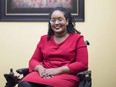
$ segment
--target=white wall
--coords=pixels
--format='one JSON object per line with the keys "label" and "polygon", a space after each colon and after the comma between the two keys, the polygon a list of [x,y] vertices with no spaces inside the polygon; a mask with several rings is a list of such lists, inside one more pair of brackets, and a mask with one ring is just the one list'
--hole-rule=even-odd
{"label": "white wall", "polygon": [[[92,70],[92,82],[93,86],[91,87],[116,87],[115,80],[116,82],[116,74],[115,76],[116,70],[116,63],[115,65],[116,59],[116,38],[115,40],[116,34],[116,13],[115,6],[116,0],[85,0],[85,22],[79,22],[76,24],[76,28],[82,32],[83,35],[84,33],[85,39],[89,40],[91,44],[88,48],[89,50],[89,69]],[[41,35],[46,34],[47,32],[47,25],[49,25],[45,22],[0,22],[0,60],[1,58],[0,65],[0,78],[1,84],[0,82],[0,87],[4,87],[5,81],[3,74],[9,72],[9,68],[13,68],[15,70],[18,68],[27,67],[28,65],[28,61],[32,55],[37,43],[39,40]]]}

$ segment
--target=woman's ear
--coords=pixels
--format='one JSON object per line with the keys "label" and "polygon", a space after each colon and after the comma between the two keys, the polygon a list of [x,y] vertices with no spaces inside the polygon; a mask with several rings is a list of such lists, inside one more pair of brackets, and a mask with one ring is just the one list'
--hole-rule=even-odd
{"label": "woman's ear", "polygon": [[67,20],[67,26],[69,24],[69,20]]}

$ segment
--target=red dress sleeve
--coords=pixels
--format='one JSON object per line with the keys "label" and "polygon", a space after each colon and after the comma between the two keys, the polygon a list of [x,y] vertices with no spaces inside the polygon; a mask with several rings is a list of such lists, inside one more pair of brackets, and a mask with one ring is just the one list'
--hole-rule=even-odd
{"label": "red dress sleeve", "polygon": [[72,63],[68,65],[69,68],[71,73],[73,74],[77,74],[79,72],[84,71],[88,69],[88,52],[87,47],[84,40],[83,36],[81,36],[78,40],[77,44],[76,53],[76,57],[75,62]]}
{"label": "red dress sleeve", "polygon": [[34,70],[35,66],[39,65],[39,63],[40,65],[43,59],[43,57],[41,51],[42,37],[36,48],[34,53],[29,61],[29,72],[32,72]]}

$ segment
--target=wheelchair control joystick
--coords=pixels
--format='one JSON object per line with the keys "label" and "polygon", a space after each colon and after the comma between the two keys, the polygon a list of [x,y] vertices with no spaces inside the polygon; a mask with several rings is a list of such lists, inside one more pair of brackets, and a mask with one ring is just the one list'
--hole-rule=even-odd
{"label": "wheelchair control joystick", "polygon": [[13,69],[11,67],[9,74],[4,74],[4,76],[7,82],[6,83],[5,87],[15,87],[15,86],[18,82],[18,77],[14,75]]}
{"label": "wheelchair control joystick", "polygon": [[12,68],[11,67],[9,75],[12,76],[14,76],[14,73]]}

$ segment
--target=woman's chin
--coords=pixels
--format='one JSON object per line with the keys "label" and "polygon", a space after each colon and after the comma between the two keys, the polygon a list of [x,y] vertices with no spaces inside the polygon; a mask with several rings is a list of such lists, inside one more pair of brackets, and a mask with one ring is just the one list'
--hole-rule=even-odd
{"label": "woman's chin", "polygon": [[56,32],[61,32],[62,31],[61,27],[60,29],[54,29],[54,32],[58,33]]}

